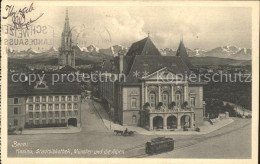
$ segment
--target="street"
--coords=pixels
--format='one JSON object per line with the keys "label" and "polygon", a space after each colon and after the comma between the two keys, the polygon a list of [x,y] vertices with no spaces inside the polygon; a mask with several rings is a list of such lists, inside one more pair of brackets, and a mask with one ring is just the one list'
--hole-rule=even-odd
{"label": "street", "polygon": [[[151,156],[147,156],[144,151],[144,144],[152,138],[157,137],[159,135],[151,136],[136,134],[133,136],[116,136],[112,130],[110,130],[106,127],[97,110],[104,110],[94,108],[91,100],[82,103],[82,129],[80,133],[64,134],[50,134],[28,135],[8,135],[8,156],[11,157],[93,157],[91,158],[100,157],[149,157],[153,158],[157,157],[166,158],[242,158],[251,158],[251,119],[244,119],[234,118],[234,122],[220,129],[205,135],[179,135],[167,136],[173,138],[175,141],[175,150],[171,152],[159,154]],[[15,144],[13,143],[26,143],[24,144]]]}

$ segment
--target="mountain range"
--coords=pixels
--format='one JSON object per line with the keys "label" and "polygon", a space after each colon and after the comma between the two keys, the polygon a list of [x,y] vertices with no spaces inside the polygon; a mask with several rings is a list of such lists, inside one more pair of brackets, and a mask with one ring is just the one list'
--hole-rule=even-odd
{"label": "mountain range", "polygon": [[[189,57],[211,57],[226,58],[238,60],[251,60],[252,52],[252,50],[247,48],[242,48],[234,46],[221,46],[210,50],[200,49],[199,48],[193,49],[186,48],[188,53]],[[75,47],[74,45],[76,56],[76,57],[80,58],[84,58],[95,61],[96,60],[98,61],[103,58],[111,58],[117,56],[119,51],[123,52],[125,55],[129,48],[121,45],[115,45],[108,48],[104,48],[104,49],[99,48],[94,45],[90,45],[87,47],[81,47],[77,45]],[[31,48],[22,51],[18,51],[11,49],[12,48],[7,49],[8,55],[8,57],[13,58],[20,58],[20,59],[24,58],[39,57],[57,57],[59,53],[57,48],[53,47],[49,48],[51,49],[45,50],[35,50]],[[163,48],[165,49],[159,49],[160,53],[164,56],[169,55],[175,55],[177,50],[168,48]]]}
{"label": "mountain range", "polygon": [[[210,50],[201,49],[197,48],[192,50],[193,49],[186,48],[189,55],[189,57],[212,57],[227,58],[239,60],[251,60],[252,58],[252,50],[247,48],[242,48],[234,46],[221,46]],[[166,48],[164,49],[160,49],[161,54],[164,55],[175,55],[177,50]]]}

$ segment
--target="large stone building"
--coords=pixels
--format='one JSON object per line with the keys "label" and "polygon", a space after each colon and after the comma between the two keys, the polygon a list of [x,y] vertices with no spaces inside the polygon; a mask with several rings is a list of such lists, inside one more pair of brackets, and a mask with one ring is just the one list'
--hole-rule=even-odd
{"label": "large stone building", "polygon": [[48,125],[55,126],[70,126],[80,126],[81,122],[81,91],[80,87],[78,83],[63,82],[52,84],[50,80],[46,75],[43,82],[37,81],[31,84],[30,86],[28,82],[12,82],[10,78],[8,88],[8,125],[17,129],[20,128],[38,126],[40,125],[48,127]]}
{"label": "large stone building", "polygon": [[[137,42],[133,43],[126,55],[121,54],[113,60],[104,63],[102,69],[103,80],[100,83],[99,87],[101,96],[107,105],[106,107],[113,121],[118,122],[123,125],[141,126],[150,130],[157,129],[171,130],[174,129],[176,130],[184,128],[192,129],[202,125],[205,112],[204,110],[203,91],[203,82],[193,82],[183,77],[192,73],[193,66],[190,62],[183,41],[181,41],[177,51],[176,56],[162,56],[151,40],[149,36]],[[105,80],[112,76],[114,76],[117,80]]]}
{"label": "large stone building", "polygon": [[68,10],[66,10],[66,16],[65,20],[64,29],[62,33],[61,40],[61,47],[59,49],[59,65],[60,67],[68,65],[72,67],[75,67],[75,53],[72,44],[72,34],[71,29],[69,23]]}

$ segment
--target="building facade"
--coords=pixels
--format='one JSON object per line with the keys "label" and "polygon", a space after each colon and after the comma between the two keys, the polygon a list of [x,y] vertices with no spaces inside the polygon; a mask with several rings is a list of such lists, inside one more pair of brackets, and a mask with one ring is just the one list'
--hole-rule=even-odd
{"label": "building facade", "polygon": [[59,49],[59,65],[60,67],[68,65],[72,67],[75,67],[75,52],[72,46],[72,34],[71,29],[69,23],[68,10],[66,10],[66,15],[64,27],[61,38],[61,47]]}
{"label": "building facade", "polygon": [[[123,125],[141,126],[147,129],[152,130],[160,129],[165,130],[179,130],[184,128],[193,129],[202,125],[205,112],[205,105],[203,99],[203,82],[195,82],[185,78],[184,75],[190,75],[194,67],[189,61],[187,52],[182,41],[180,43],[176,56],[162,56],[149,37],[132,44],[126,55],[120,54],[116,59],[115,57],[114,66],[108,63],[103,65],[103,71],[112,70],[108,67],[113,67],[113,71],[110,73],[103,73],[103,78],[104,78],[100,83],[100,94],[106,104],[106,107],[109,112],[111,119]],[[113,76],[118,80],[111,81],[103,80],[109,76]]]}
{"label": "building facade", "polygon": [[8,86],[8,125],[17,129],[22,128],[34,127],[65,126],[73,126],[77,127],[81,126],[81,91],[80,87],[78,83],[71,83],[65,82],[57,84],[51,85],[51,82],[44,81],[43,80],[41,84],[40,81],[37,81],[30,86],[27,82],[21,83],[14,83],[10,82]]}

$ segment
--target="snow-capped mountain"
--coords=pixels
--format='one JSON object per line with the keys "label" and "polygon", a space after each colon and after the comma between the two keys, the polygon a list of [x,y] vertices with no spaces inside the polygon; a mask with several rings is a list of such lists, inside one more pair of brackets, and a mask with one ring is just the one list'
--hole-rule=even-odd
{"label": "snow-capped mountain", "polygon": [[159,49],[160,53],[164,56],[172,55],[173,57],[176,53],[176,50],[168,48],[163,48],[165,49],[160,48],[162,49]]}
{"label": "snow-capped mountain", "polygon": [[237,47],[235,46],[222,46],[213,49],[207,52],[206,51],[206,56],[217,57],[226,58],[239,59],[250,60],[251,58],[252,53],[251,49]]}
{"label": "snow-capped mountain", "polygon": [[45,51],[45,53],[49,53],[58,52],[58,49],[57,48],[52,46],[51,48]]}
{"label": "snow-capped mountain", "polygon": [[94,45],[89,45],[87,48],[87,50],[88,52],[99,53],[99,48],[98,48]]}
{"label": "snow-capped mountain", "polygon": [[117,56],[119,52],[121,52],[125,54],[126,54],[126,53],[128,49],[129,48],[125,48],[124,46],[119,45],[115,45],[113,46],[112,46],[106,49],[100,49],[99,53],[100,52],[102,54],[112,56]]}
{"label": "snow-capped mountain", "polygon": [[[211,57],[228,58],[240,60],[251,60],[252,52],[252,50],[247,48],[242,48],[234,46],[221,46],[208,50],[207,50],[199,48],[192,49],[186,48],[188,53],[189,57]],[[117,56],[120,51],[126,54],[128,50],[129,49],[121,45],[116,45],[106,48],[99,48],[94,45],[90,45],[86,47],[81,47],[77,45],[72,47],[75,49],[76,56],[79,55],[86,58],[100,58],[108,56],[109,57],[113,57]],[[19,51],[14,49],[10,47],[7,51],[9,57],[17,58],[21,58],[39,56],[58,56],[58,49],[55,47],[50,47],[52,48],[46,50],[40,49],[36,49],[30,48],[26,50],[23,50]],[[177,50],[169,48],[162,48],[158,50],[160,51],[160,53],[164,56],[170,55],[171,56],[175,56]]]}
{"label": "snow-capped mountain", "polygon": [[[186,48],[189,57],[204,57],[208,56],[213,57],[228,58],[240,60],[251,60],[252,50],[250,49],[237,47],[235,46],[222,46],[209,50],[207,50],[198,48],[192,49]],[[176,55],[176,50],[171,49],[167,48],[163,48],[165,49],[159,49],[160,53],[164,56],[169,55]]]}

